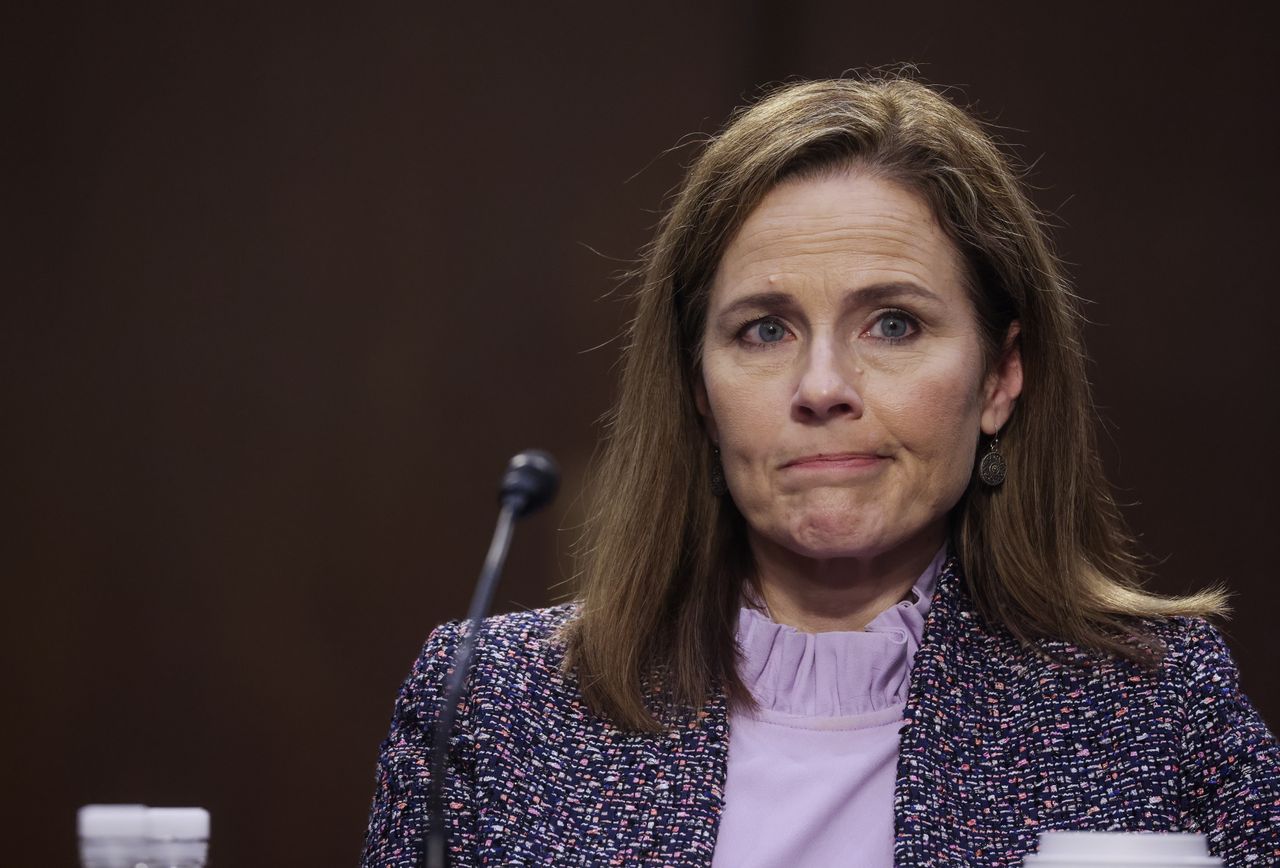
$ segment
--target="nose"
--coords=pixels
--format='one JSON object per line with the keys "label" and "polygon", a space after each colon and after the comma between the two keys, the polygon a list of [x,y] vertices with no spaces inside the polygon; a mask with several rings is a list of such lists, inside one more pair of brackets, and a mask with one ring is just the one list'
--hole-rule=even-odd
{"label": "nose", "polygon": [[800,422],[818,422],[846,415],[856,419],[862,416],[863,400],[855,384],[857,373],[853,360],[847,349],[835,346],[833,342],[820,340],[809,344],[808,351],[802,358],[802,368],[792,404],[793,416]]}

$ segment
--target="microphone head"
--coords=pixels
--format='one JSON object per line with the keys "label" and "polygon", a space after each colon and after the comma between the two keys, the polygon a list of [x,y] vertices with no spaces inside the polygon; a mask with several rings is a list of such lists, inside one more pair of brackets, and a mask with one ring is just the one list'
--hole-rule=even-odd
{"label": "microphone head", "polygon": [[550,502],[558,491],[560,472],[555,460],[545,450],[524,450],[512,458],[503,475],[500,493],[500,502],[512,509],[516,517],[524,517]]}

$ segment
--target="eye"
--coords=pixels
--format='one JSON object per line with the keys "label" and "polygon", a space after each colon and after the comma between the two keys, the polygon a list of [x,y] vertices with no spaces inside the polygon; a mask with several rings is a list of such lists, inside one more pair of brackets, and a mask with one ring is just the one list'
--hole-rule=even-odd
{"label": "eye", "polygon": [[913,336],[919,330],[918,320],[902,311],[886,311],[878,316],[869,331],[872,337],[894,342]]}
{"label": "eye", "polygon": [[775,318],[766,317],[747,324],[740,333],[742,340],[750,344],[766,344],[777,343],[786,339],[789,333],[787,327]]}

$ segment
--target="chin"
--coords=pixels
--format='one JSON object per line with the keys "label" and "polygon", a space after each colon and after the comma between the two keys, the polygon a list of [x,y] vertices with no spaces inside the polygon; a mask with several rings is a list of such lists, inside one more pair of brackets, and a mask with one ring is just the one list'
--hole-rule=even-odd
{"label": "chin", "polygon": [[869,516],[862,512],[824,512],[807,514],[789,528],[785,540],[778,541],[798,554],[816,559],[875,556],[892,547],[892,542],[878,517]]}

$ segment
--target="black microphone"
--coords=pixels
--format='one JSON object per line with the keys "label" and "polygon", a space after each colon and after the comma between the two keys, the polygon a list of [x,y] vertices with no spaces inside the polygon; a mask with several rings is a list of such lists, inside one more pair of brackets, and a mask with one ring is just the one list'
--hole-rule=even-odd
{"label": "black microphone", "polygon": [[425,855],[427,868],[448,868],[443,812],[443,784],[450,738],[482,622],[489,610],[511,541],[515,519],[525,517],[548,503],[554,498],[559,486],[559,469],[552,457],[542,450],[526,450],[513,457],[504,472],[499,495],[500,511],[494,533],[470,606],[460,647],[455,651],[455,664],[433,732],[430,762],[430,784],[428,804],[428,837]]}
{"label": "black microphone", "polygon": [[517,518],[521,518],[536,511],[550,502],[557,494],[559,482],[559,468],[550,454],[540,450],[525,450],[512,458],[503,476],[500,494],[500,503],[504,506],[511,505]]}

